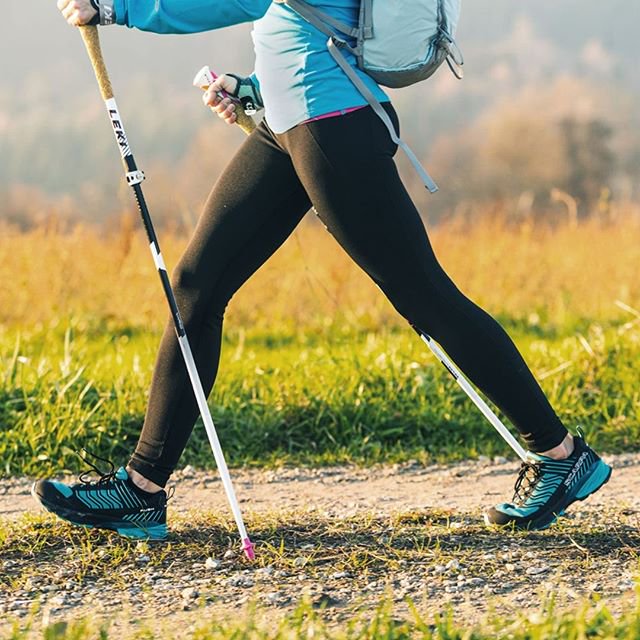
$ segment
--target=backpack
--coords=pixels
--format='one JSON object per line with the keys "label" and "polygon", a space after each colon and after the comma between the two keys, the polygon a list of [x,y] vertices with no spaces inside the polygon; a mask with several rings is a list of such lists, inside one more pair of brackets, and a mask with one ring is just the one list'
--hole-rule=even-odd
{"label": "backpack", "polygon": [[[361,0],[358,25],[351,27],[302,0],[275,0],[287,6],[328,36],[327,47],[333,58],[387,127],[392,139],[407,155],[429,191],[433,194],[438,188],[410,148],[398,136],[388,114],[353,69],[343,54],[344,49],[356,56],[358,67],[372,77],[379,84],[392,88],[405,87],[430,77],[445,61],[458,80],[462,78],[463,57],[454,39],[460,12],[460,0]],[[356,42],[351,45],[344,36]]]}

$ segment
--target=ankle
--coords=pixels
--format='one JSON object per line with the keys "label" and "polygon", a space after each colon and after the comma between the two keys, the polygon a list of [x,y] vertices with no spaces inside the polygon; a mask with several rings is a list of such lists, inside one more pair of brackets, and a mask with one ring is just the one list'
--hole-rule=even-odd
{"label": "ankle", "polygon": [[547,451],[539,453],[541,455],[556,460],[563,460],[569,457],[573,452],[575,447],[573,435],[568,433],[564,440],[557,446]]}
{"label": "ankle", "polygon": [[137,471],[128,466],[127,465],[126,469],[130,479],[134,485],[140,489],[149,493],[156,493],[164,489],[163,488],[145,477]]}

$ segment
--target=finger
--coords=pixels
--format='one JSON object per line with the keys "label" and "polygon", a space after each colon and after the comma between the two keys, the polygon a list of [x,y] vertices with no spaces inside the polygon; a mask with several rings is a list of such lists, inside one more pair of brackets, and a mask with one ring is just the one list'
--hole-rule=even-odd
{"label": "finger", "polygon": [[67,20],[68,24],[72,25],[77,27],[82,25],[82,23],[78,12],[76,10]]}
{"label": "finger", "polygon": [[234,124],[237,120],[237,114],[233,113],[230,117],[226,119],[227,124]]}
{"label": "finger", "polygon": [[57,4],[57,8],[61,11],[72,1],[70,0],[58,0]]}
{"label": "finger", "polygon": [[218,92],[224,89],[223,84],[223,77],[219,77],[214,80],[214,82],[209,86],[209,90],[216,92]]}
{"label": "finger", "polygon": [[72,1],[66,4],[66,5],[62,10],[62,14],[65,19],[69,20],[70,18],[76,10],[74,5]]}
{"label": "finger", "polygon": [[218,113],[219,117],[225,120],[228,120],[234,113],[235,109],[235,105],[231,104],[230,104],[223,110],[218,111]]}
{"label": "finger", "polygon": [[222,100],[222,96],[209,88],[203,95],[203,100],[204,104],[208,106],[213,107],[219,104]]}
{"label": "finger", "polygon": [[220,101],[214,106],[212,108],[221,116],[230,105],[231,104],[231,100],[229,98],[225,98]]}

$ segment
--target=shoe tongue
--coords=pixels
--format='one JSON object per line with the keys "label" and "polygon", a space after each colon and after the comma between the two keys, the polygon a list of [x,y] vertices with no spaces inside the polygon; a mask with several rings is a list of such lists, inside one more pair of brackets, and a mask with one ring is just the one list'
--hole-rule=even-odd
{"label": "shoe tongue", "polygon": [[127,480],[129,477],[127,472],[125,468],[124,467],[120,467],[117,471],[115,475],[115,477],[119,480]]}

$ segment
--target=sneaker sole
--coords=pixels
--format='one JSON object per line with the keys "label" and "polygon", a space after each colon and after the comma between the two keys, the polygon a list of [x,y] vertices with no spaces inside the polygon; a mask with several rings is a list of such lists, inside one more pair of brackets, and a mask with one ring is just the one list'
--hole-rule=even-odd
{"label": "sneaker sole", "polygon": [[111,530],[128,539],[143,540],[165,540],[168,534],[168,530],[167,525],[162,523],[150,524],[145,526],[122,520],[113,522],[106,520],[104,522],[92,523],[81,522],[82,517],[86,515],[75,511],[61,508],[48,503],[35,493],[35,482],[31,489],[31,494],[46,510],[60,518],[72,524],[86,528]]}
{"label": "sneaker sole", "polygon": [[[574,491],[567,495],[558,512],[545,515],[545,516],[537,521],[533,521],[525,525],[519,525],[515,524],[515,528],[519,530],[539,531],[547,529],[556,522],[558,518],[564,515],[567,509],[576,501],[583,501],[604,486],[610,479],[612,472],[612,468],[601,460],[598,460],[579,486],[574,489]],[[483,516],[485,524],[491,527],[497,526],[502,527],[508,527],[512,526],[511,524],[497,525],[489,520],[488,514],[484,513]]]}

